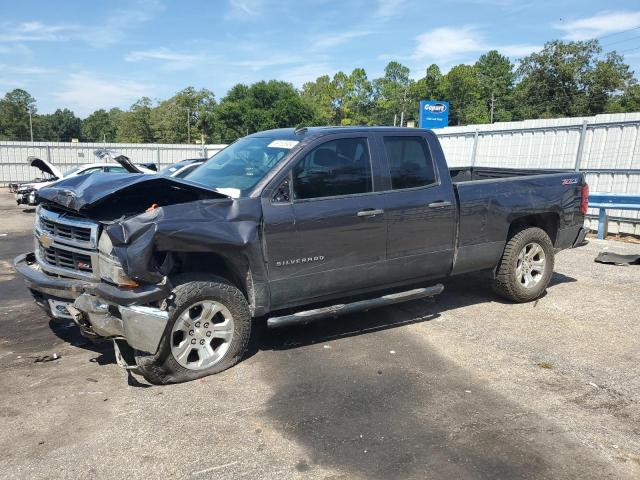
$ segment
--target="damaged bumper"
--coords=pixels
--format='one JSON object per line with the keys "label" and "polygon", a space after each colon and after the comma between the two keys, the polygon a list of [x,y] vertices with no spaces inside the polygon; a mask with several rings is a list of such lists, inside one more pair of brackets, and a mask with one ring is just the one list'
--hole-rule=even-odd
{"label": "damaged bumper", "polygon": [[124,338],[129,346],[137,350],[152,354],[156,353],[166,327],[168,319],[168,313],[158,308],[146,306],[125,306],[106,303],[103,299],[90,294],[84,293],[77,298],[73,304],[67,307],[74,320],[83,328],[88,329],[90,333],[106,338]]}
{"label": "damaged bumper", "polygon": [[85,335],[94,338],[124,338],[131,347],[147,353],[155,353],[164,332],[168,318],[167,311],[144,305],[163,300],[169,296],[171,289],[170,285],[148,285],[133,289],[123,289],[104,283],[97,283],[49,275],[41,270],[32,252],[17,257],[14,261],[15,270],[23,276],[37,303],[55,318],[71,318],[78,324]]}

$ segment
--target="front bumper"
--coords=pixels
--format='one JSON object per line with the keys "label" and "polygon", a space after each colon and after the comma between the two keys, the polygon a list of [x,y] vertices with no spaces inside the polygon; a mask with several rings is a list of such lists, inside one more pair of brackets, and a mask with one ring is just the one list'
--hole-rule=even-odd
{"label": "front bumper", "polygon": [[37,201],[36,197],[35,192],[21,192],[15,193],[15,198],[17,205],[24,205],[35,206],[37,205]]}
{"label": "front bumper", "polygon": [[23,276],[37,303],[47,310],[52,316],[59,316],[50,307],[52,302],[68,301],[67,308],[69,315],[80,327],[84,334],[93,338],[124,338],[130,346],[138,350],[152,354],[156,352],[168,320],[167,311],[145,305],[165,299],[170,295],[171,289],[170,284],[158,285],[148,285],[133,289],[122,289],[110,284],[89,282],[83,280],[66,278],[50,275],[42,271],[36,261],[34,253],[28,253],[17,257],[14,261],[15,270]]}

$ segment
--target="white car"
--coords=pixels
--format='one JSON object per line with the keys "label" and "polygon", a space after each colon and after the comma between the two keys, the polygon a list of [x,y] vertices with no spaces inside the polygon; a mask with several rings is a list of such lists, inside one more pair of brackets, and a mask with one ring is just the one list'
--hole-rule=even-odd
{"label": "white car", "polygon": [[[126,163],[117,164],[104,162],[79,165],[63,172],[49,162],[45,160],[35,157],[28,157],[31,166],[37,168],[51,177],[42,181],[25,183],[21,184],[16,187],[15,198],[18,205],[36,206],[38,202],[36,194],[37,191],[62,179],[81,175],[97,173],[137,173],[154,174],[158,172],[143,166],[133,166],[133,169]],[[100,158],[105,158],[103,151],[96,151],[96,155]],[[112,159],[117,161],[121,157],[117,157]]]}

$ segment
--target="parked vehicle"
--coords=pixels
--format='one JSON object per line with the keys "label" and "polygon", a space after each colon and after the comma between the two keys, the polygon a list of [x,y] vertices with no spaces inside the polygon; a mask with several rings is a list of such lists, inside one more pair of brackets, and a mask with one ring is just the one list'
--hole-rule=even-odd
{"label": "parked vehicle", "polygon": [[71,317],[88,338],[113,340],[120,364],[137,370],[153,383],[179,382],[222,371],[242,359],[252,331],[252,318],[267,317],[270,328],[438,294],[443,288],[438,279],[469,272],[486,271],[498,294],[514,302],[525,302],[540,298],[550,281],[556,251],[583,244],[588,189],[581,172],[549,172],[479,168],[448,168],[437,138],[431,131],[401,128],[329,127],[269,130],[242,138],[182,179],[153,175],[120,175],[116,180],[100,174],[67,179],[42,190],[35,228],[36,250],[15,259],[16,270],[24,276],[36,301],[53,317]]}
{"label": "parked vehicle", "polygon": [[190,173],[205,162],[208,159],[202,158],[195,158],[193,159],[186,159],[169,166],[163,168],[158,172],[159,174],[173,177],[178,178],[184,178]]}
{"label": "parked vehicle", "polygon": [[[38,169],[50,177],[41,181],[20,184],[15,186],[15,200],[18,205],[36,206],[38,203],[37,193],[40,189],[50,185],[61,179],[100,172],[107,173],[156,173],[155,171],[143,166],[134,170],[125,165],[125,166],[112,163],[95,163],[79,165],[67,170],[63,172],[46,160],[30,156],[28,159],[30,166]],[[106,152],[102,150],[97,150],[95,154],[101,158],[97,153]]]}

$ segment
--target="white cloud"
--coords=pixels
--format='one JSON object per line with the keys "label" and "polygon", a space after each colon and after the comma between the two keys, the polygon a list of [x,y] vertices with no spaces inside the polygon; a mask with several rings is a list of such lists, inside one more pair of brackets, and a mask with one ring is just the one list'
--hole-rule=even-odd
{"label": "white cloud", "polygon": [[120,41],[124,38],[128,30],[150,20],[165,8],[159,0],[136,0],[125,9],[116,9],[107,14],[103,21],[96,21],[94,25],[59,24],[45,23],[37,20],[13,24],[5,21],[0,27],[0,43],[29,42],[52,42],[83,41],[95,47],[101,47],[111,45]]}
{"label": "white cloud", "polygon": [[84,117],[96,110],[102,108],[108,109],[116,106],[127,109],[134,101],[143,96],[151,96],[155,88],[154,86],[130,80],[116,80],[109,78],[99,77],[89,73],[71,73],[63,82],[62,90],[53,94],[60,105],[64,105],[73,110],[77,115]]}
{"label": "white cloud", "polygon": [[125,56],[125,60],[129,62],[148,61],[160,61],[167,70],[183,70],[193,68],[202,64],[205,60],[204,55],[187,53],[176,52],[163,47],[159,47],[161,48],[139,51],[132,51]]}
{"label": "white cloud", "polygon": [[400,13],[405,0],[377,0],[377,7],[374,15],[378,17],[388,17],[396,15]]}
{"label": "white cloud", "polygon": [[332,76],[336,71],[330,67],[327,63],[311,63],[292,68],[281,72],[277,75],[279,79],[291,83],[298,88],[307,82],[316,80],[319,76],[326,75]]}
{"label": "white cloud", "polygon": [[264,5],[264,0],[229,0],[229,12],[228,16],[234,18],[240,18],[253,17],[257,16],[262,13]]}
{"label": "white cloud", "polygon": [[565,39],[578,41],[591,39],[608,34],[615,33],[631,29],[640,25],[640,11],[602,11],[592,16],[554,24],[554,27],[565,32]]}
{"label": "white cloud", "polygon": [[321,37],[319,37],[312,41],[313,47],[318,49],[331,48],[345,43],[355,38],[371,35],[374,32],[367,30],[356,30],[352,31],[326,34]]}
{"label": "white cloud", "polygon": [[232,66],[248,68],[253,71],[258,71],[267,68],[298,63],[302,60],[301,57],[295,56],[275,56],[265,55],[264,58],[233,61],[225,62],[220,62],[224,65],[232,65]]}
{"label": "white cloud", "polygon": [[473,26],[465,26],[460,28],[442,27],[421,34],[416,37],[416,47],[411,58],[420,62],[429,59],[439,62],[451,62],[462,59],[468,56],[486,52],[490,50],[497,50],[501,53],[508,56],[521,56],[526,55],[542,48],[541,46],[525,44],[508,44],[504,45],[487,42],[483,33]]}
{"label": "white cloud", "polygon": [[4,23],[2,29],[3,33],[0,34],[0,42],[32,42],[45,41],[49,42],[58,41],[64,41],[69,39],[71,35],[79,33],[79,28],[72,25],[57,25],[45,24],[38,21],[22,22],[15,25]]}

